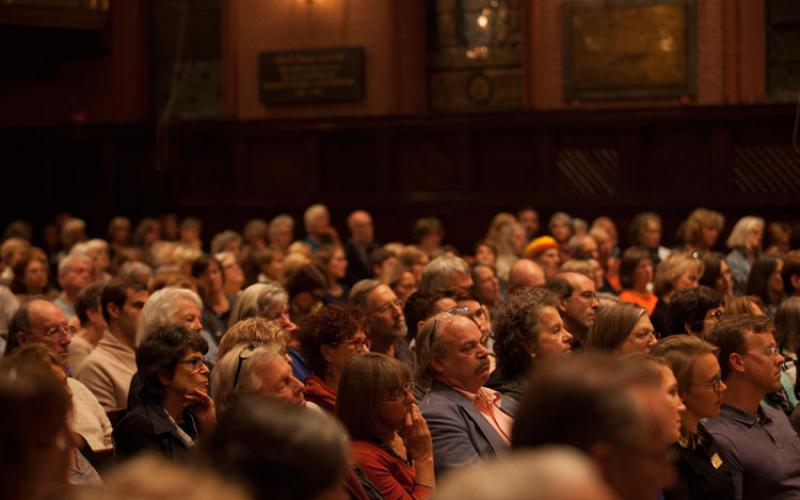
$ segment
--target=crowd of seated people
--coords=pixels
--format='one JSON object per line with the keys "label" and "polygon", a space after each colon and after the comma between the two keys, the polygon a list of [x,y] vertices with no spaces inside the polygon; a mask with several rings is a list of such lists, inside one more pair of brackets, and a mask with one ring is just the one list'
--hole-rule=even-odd
{"label": "crowd of seated people", "polygon": [[544,224],[532,207],[495,215],[482,238],[466,254],[447,244],[441,220],[423,216],[409,230],[410,242],[377,243],[371,214],[360,209],[347,216],[347,239],[332,225],[329,209],[318,203],[305,210],[302,236],[289,215],[248,221],[240,233],[230,228],[204,240],[202,220],[168,215],[138,221],[114,216],[103,238],[90,239],[84,220],[59,215],[40,244],[29,224],[17,220],[6,226],[0,252],[0,498],[169,498],[300,499],[540,498],[650,500],[654,499],[800,499],[800,389],[797,364],[800,347],[800,249],[792,249],[792,227],[751,215],[726,228],[724,216],[705,207],[692,211],[681,225],[674,249],[662,244],[662,219],[654,212],[637,213],[626,230],[629,245],[623,246],[615,222],[603,215],[590,223],[558,211]]}

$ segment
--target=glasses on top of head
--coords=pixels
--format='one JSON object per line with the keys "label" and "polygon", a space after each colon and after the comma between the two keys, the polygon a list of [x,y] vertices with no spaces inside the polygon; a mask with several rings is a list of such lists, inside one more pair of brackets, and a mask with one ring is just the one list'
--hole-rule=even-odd
{"label": "glasses on top of head", "polygon": [[[428,348],[431,349],[436,335],[439,323],[449,322],[457,316],[463,316],[468,318],[478,326],[477,323],[470,313],[470,309],[466,306],[455,306],[444,312],[438,314],[435,318],[431,332],[428,338]],[[481,344],[485,345],[487,339],[482,336],[481,340]]]}
{"label": "glasses on top of head", "polygon": [[245,360],[249,359],[253,355],[254,351],[260,344],[252,342],[250,342],[247,346],[242,349],[239,354],[237,366],[234,379],[233,390],[237,388],[240,376],[242,366]]}

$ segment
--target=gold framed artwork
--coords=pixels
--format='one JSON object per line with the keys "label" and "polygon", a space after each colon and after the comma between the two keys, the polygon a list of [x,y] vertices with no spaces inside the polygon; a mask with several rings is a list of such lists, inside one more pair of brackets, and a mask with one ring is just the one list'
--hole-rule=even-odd
{"label": "gold framed artwork", "polygon": [[694,97],[696,93],[696,0],[618,0],[601,2],[568,2],[563,5],[564,91],[566,100],[678,97]]}

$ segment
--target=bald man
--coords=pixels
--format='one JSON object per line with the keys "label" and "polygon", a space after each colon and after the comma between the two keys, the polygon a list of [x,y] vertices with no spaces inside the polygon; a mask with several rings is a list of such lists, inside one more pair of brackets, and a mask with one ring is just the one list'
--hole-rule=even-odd
{"label": "bald man", "polygon": [[508,289],[508,293],[511,294],[519,290],[527,288],[539,288],[544,286],[546,282],[544,271],[541,266],[532,260],[523,258],[516,261],[512,266],[509,273]]}
{"label": "bald man", "polygon": [[347,222],[351,237],[347,242],[345,246],[345,252],[348,263],[347,272],[345,280],[347,285],[351,287],[355,283],[363,279],[369,279],[374,277],[370,265],[370,254],[380,246],[374,242],[374,228],[372,218],[369,213],[363,210],[356,210],[348,216]]}

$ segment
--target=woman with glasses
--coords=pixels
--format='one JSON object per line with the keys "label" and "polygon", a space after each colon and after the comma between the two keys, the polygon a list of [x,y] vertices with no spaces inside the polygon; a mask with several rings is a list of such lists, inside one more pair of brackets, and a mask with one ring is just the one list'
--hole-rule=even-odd
{"label": "woman with glasses", "polygon": [[209,346],[198,332],[184,328],[171,326],[158,329],[142,340],[135,355],[141,384],[138,403],[120,420],[113,433],[116,461],[124,460],[146,450],[155,451],[173,460],[184,460],[202,433],[214,426],[216,421],[214,402],[208,395],[209,370],[204,361],[204,355]]}
{"label": "woman with glasses", "polygon": [[602,309],[595,319],[587,337],[587,348],[595,350],[617,352],[621,354],[636,353],[649,353],[658,341],[658,336],[644,308],[632,303],[623,303]]}
{"label": "woman with glasses", "polygon": [[520,400],[528,385],[528,372],[535,362],[548,357],[564,355],[571,351],[572,335],[564,327],[556,307],[557,299],[552,293],[544,289],[525,289],[509,296],[495,311],[493,326],[495,338],[494,347],[497,359],[497,366],[486,385],[514,399]]}
{"label": "woman with glasses", "polygon": [[337,396],[337,392],[342,373],[353,357],[369,352],[370,343],[361,326],[349,309],[342,306],[332,305],[324,307],[306,318],[298,331],[298,337],[303,355],[314,374],[306,378],[305,398],[329,412],[334,413]]}
{"label": "woman with glasses", "polygon": [[679,479],[673,490],[665,492],[665,499],[701,499],[705,500],[734,498],[735,471],[732,465],[723,461],[720,457],[716,443],[704,427],[702,421],[719,415],[726,386],[722,380],[720,368],[717,358],[717,348],[710,344],[697,338],[686,335],[676,335],[663,340],[653,349],[652,354],[665,360],[672,370],[678,383],[678,392],[686,408],[681,415],[681,437],[675,447],[678,456],[676,466]]}
{"label": "woman with glasses", "polygon": [[353,359],[344,371],[341,378],[336,406],[336,414],[347,429],[352,439],[351,455],[366,477],[380,492],[385,499],[426,499],[433,494],[435,482],[431,434],[411,392],[411,374],[408,368],[398,360],[376,353],[369,353]]}

